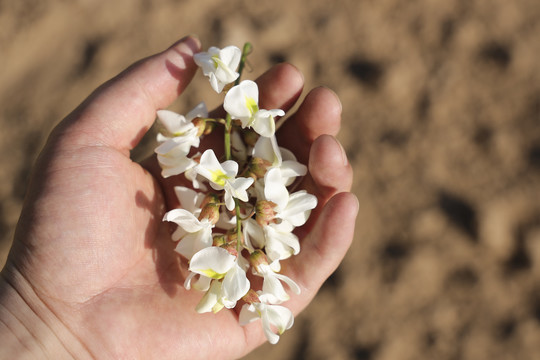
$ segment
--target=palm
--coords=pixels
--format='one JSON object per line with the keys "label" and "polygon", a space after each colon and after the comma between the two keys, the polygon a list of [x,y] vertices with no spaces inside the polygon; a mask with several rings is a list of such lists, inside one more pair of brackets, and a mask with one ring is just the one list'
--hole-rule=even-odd
{"label": "palm", "polygon": [[[201,294],[183,289],[183,270],[178,256],[174,253],[168,224],[161,221],[165,208],[165,202],[161,189],[151,174],[116,150],[100,147],[75,149],[67,159],[48,163],[47,167],[56,169],[43,179],[49,184],[50,190],[41,201],[57,204],[54,208],[48,207],[45,214],[38,217],[44,221],[33,221],[32,232],[38,234],[53,234],[35,250],[33,266],[51,270],[29,278],[40,295],[69,326],[81,319],[85,325],[81,330],[89,345],[98,344],[112,353],[122,343],[122,355],[130,358],[136,354],[145,358],[164,352],[159,358],[167,358],[167,352],[172,357],[187,339],[190,344],[200,344],[202,350],[211,350],[223,355],[223,349],[201,344],[201,339],[217,339],[225,333],[229,343],[237,342],[231,357],[241,355],[245,349],[239,347],[244,339],[244,333],[233,312],[224,311],[216,315],[199,315],[194,310]],[[64,247],[71,249],[68,256],[57,256],[58,249]],[[199,351],[201,358],[216,358],[212,355]],[[83,228],[92,229],[91,233],[80,233]],[[131,349],[134,353],[129,355],[125,349]],[[144,349],[151,352],[144,355]]]}
{"label": "palm", "polygon": [[[175,254],[169,224],[161,222],[165,210],[176,202],[171,190],[175,180],[157,181],[155,162],[148,163],[148,171],[129,159],[129,148],[138,141],[141,131],[134,129],[119,135],[109,136],[113,121],[126,124],[132,121],[129,110],[118,119],[111,119],[122,102],[109,96],[133,98],[132,89],[141,85],[140,78],[130,84],[128,80],[139,72],[152,70],[152,66],[143,64],[126,75],[127,80],[102,88],[58,127],[42,154],[36,169],[38,176],[31,185],[27,204],[21,217],[16,235],[17,243],[10,260],[20,270],[42,300],[91,352],[116,356],[135,357],[178,358],[178,353],[190,358],[231,358],[240,356],[263,341],[262,333],[257,326],[239,327],[235,311],[224,310],[217,314],[197,314],[194,309],[201,296],[198,292],[184,290],[182,285],[186,270],[179,257]],[[331,196],[350,187],[350,168],[342,165],[340,151],[327,137],[313,144],[314,139],[324,133],[335,134],[339,127],[339,106],[331,93],[320,89],[306,100],[292,120],[285,125],[281,137],[282,144],[297,153],[301,162],[307,162],[310,149],[320,167],[312,171],[302,185],[318,196],[320,205],[315,212],[315,219]],[[352,225],[339,229],[329,228],[327,223],[343,217],[343,212],[351,208],[351,198],[334,200],[334,214],[329,210],[312,235],[313,249],[307,248],[306,254],[291,262],[288,271],[305,289],[303,296],[291,299],[289,306],[296,312],[305,306],[345,251]],[[289,66],[281,66],[270,71],[258,81],[264,95],[260,102],[264,107],[289,109],[300,94],[301,82],[296,70]],[[165,107],[187,84],[194,71],[193,64],[188,61],[187,70],[179,70],[180,83],[171,81],[169,88],[176,90],[148,105],[131,99],[132,112],[140,115],[138,122],[145,129],[153,119],[156,107]],[[321,256],[327,244],[315,244],[337,232],[347,232],[343,247],[334,245],[336,254],[330,254],[326,268],[321,266],[321,278],[311,279],[306,274],[313,261],[308,256]],[[326,112],[328,121],[318,123],[312,120],[316,112]],[[96,103],[106,110],[96,110]]]}

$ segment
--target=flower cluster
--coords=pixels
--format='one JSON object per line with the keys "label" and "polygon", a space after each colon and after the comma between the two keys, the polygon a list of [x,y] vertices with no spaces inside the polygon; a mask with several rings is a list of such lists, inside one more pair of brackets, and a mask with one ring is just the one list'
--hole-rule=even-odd
{"label": "flower cluster", "polygon": [[[189,274],[184,282],[185,289],[201,290],[204,294],[196,309],[199,313],[217,312],[224,308],[232,309],[242,304],[239,320],[242,325],[261,318],[266,339],[275,344],[281,334],[293,324],[292,312],[281,304],[290,298],[285,288],[299,295],[301,289],[292,279],[280,273],[281,261],[299,253],[300,243],[293,230],[306,222],[312,209],[317,205],[317,198],[303,190],[292,191],[299,178],[307,173],[306,166],[298,162],[292,152],[279,146],[275,136],[275,119],[286,114],[280,109],[260,109],[259,104],[259,89],[255,82],[248,80],[240,81],[240,74],[250,48],[248,43],[243,51],[231,45],[222,49],[211,47],[208,51],[195,54],[194,60],[208,78],[213,89],[219,93],[226,91],[224,102],[225,118],[211,118],[203,102],[184,116],[167,110],[160,110],[156,113],[163,128],[157,138],[159,145],[155,150],[164,178],[183,174],[192,184],[192,188],[176,186],[174,190],[181,207],[168,211],[162,220],[178,224],[171,239],[178,242],[175,250],[189,261]],[[219,126],[224,134],[224,152],[208,149],[201,153],[198,149],[203,137],[218,131]],[[252,276],[263,278],[259,289],[253,288]]]}

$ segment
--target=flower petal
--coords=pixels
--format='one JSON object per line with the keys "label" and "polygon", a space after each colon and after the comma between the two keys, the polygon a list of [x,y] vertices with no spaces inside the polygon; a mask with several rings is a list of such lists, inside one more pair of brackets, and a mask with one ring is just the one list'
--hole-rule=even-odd
{"label": "flower petal", "polygon": [[192,256],[189,267],[190,271],[215,279],[222,279],[228,271],[236,264],[236,257],[232,255],[226,250],[219,247],[212,246],[201,250]]}
{"label": "flower petal", "polygon": [[257,320],[260,318],[254,306],[250,304],[244,304],[240,312],[239,317],[239,324],[242,326]]}
{"label": "flower petal", "polygon": [[300,245],[297,236],[290,232],[280,231],[279,227],[273,224],[264,227],[264,231],[266,240],[266,245],[265,247],[267,255],[270,261],[282,260],[299,253],[300,249]]}
{"label": "flower petal", "polygon": [[244,127],[248,126],[252,117],[258,110],[258,88],[256,83],[250,80],[244,80],[238,85],[231,88],[225,96],[223,105],[226,112],[230,114],[232,118],[241,120],[243,128]]}
{"label": "flower petal", "polygon": [[198,231],[202,229],[203,227],[198,219],[190,212],[184,209],[175,209],[166,213],[163,218],[163,221],[167,221],[174,222],[180,226],[189,233],[193,233]]}
{"label": "flower petal", "polygon": [[277,305],[267,305],[266,308],[266,314],[265,314],[268,318],[269,322],[276,327],[280,335],[286,330],[291,328],[294,322],[294,318],[291,311],[287,308],[283,306]]}
{"label": "flower petal", "polygon": [[269,296],[269,301],[273,303],[280,303],[289,300],[290,296],[286,292],[280,280],[272,274],[268,274],[264,279],[262,291]]}
{"label": "flower petal", "polygon": [[280,281],[285,282],[294,293],[298,295],[299,294],[301,293],[301,290],[297,283],[292,280],[292,279],[285,275],[276,273],[276,274],[273,275],[280,280]]}
{"label": "flower petal", "polygon": [[185,116],[187,120],[191,121],[196,118],[199,117],[205,118],[208,117],[208,111],[206,106],[204,102],[201,102],[191,110]]}
{"label": "flower petal", "polygon": [[255,119],[251,125],[254,130],[260,135],[264,137],[270,137],[274,136],[275,130],[275,121],[273,116],[266,110],[259,110],[256,114]]}
{"label": "flower petal", "polygon": [[189,260],[198,252],[203,249],[211,246],[213,241],[212,236],[212,231],[210,227],[201,230],[197,232],[191,233],[184,235],[174,250]]}
{"label": "flower petal", "polygon": [[249,218],[243,222],[243,231],[244,237],[246,244],[247,249],[251,251],[255,249],[263,249],[265,242],[265,238],[263,230],[261,226],[253,219]]}
{"label": "flower petal", "polygon": [[264,179],[265,182],[264,193],[266,200],[274,202],[277,206],[278,211],[280,211],[286,207],[289,199],[289,194],[287,188],[285,187],[283,179],[281,175],[281,170],[278,168],[270,168],[266,173]]}
{"label": "flower petal", "polygon": [[188,130],[188,129],[193,127],[193,124],[189,121],[182,115],[181,115],[169,110],[157,110],[157,117],[159,121],[165,128],[169,134],[173,135],[177,133],[181,133]]}
{"label": "flower petal", "polygon": [[203,193],[197,192],[192,189],[182,186],[175,186],[174,189],[176,196],[179,201],[181,206],[186,210],[194,214],[199,208],[205,196]]}
{"label": "flower petal", "polygon": [[301,190],[290,195],[288,203],[286,207],[283,211],[277,215],[284,220],[289,221],[292,225],[296,226],[300,226],[304,224],[307,220],[310,214],[310,210],[314,209],[317,205],[317,197],[313,195],[308,193],[304,190]]}
{"label": "flower petal", "polygon": [[[217,159],[216,155],[212,149],[207,149],[201,156],[199,165],[197,170],[200,175],[208,179],[213,185],[218,185],[212,187],[217,190],[222,189],[225,184],[226,180],[229,178],[225,171]],[[229,164],[228,167],[232,167]]]}
{"label": "flower petal", "polygon": [[212,311],[217,313],[219,306],[219,302],[221,295],[221,282],[214,280],[211,285],[209,289],[205,294],[196,307],[196,311],[199,313],[204,313]]}
{"label": "flower petal", "polygon": [[227,177],[231,178],[235,177],[238,171],[238,163],[232,160],[228,160],[220,164],[222,168],[227,176]]}
{"label": "flower petal", "polygon": [[264,159],[272,163],[273,166],[280,166],[282,159],[280,148],[278,147],[277,142],[275,136],[269,137],[265,137],[261,136],[256,142],[252,152],[252,156]]}
{"label": "flower petal", "polygon": [[247,189],[253,184],[254,180],[253,178],[252,178],[239,177],[229,182],[231,189],[232,195],[242,201],[246,202],[249,200],[247,192]]}
{"label": "flower petal", "polygon": [[244,296],[248,291],[250,287],[250,283],[246,276],[246,272],[236,263],[227,273],[224,278],[222,286],[223,298],[222,300],[226,308],[233,308],[238,300]]}

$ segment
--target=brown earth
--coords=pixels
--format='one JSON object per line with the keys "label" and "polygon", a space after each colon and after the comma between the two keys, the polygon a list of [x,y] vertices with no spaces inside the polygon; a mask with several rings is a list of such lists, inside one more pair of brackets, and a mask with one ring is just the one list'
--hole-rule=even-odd
{"label": "brown earth", "polygon": [[[355,170],[354,190],[361,202],[354,245],[345,260],[314,301],[276,346],[266,345],[245,359],[531,359],[540,357],[540,275],[540,19],[540,2],[533,0],[370,1],[366,0],[181,1],[163,0],[72,1],[0,0],[0,168],[0,263],[4,262],[21,206],[29,170],[50,129],[97,86],[137,59],[161,50],[188,32],[198,34],[204,46],[254,43],[250,72],[245,75],[253,79],[273,63],[289,60],[304,71],[307,87],[325,85],[336,91],[342,100],[344,122],[340,136]],[[212,107],[221,99],[209,97],[207,82],[199,80],[171,107],[183,113],[203,98]]]}

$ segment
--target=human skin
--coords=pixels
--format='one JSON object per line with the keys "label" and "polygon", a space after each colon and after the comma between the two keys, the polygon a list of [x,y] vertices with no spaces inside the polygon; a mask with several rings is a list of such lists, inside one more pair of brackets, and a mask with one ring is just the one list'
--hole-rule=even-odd
{"label": "human skin", "polygon": [[[186,37],[164,51],[136,63],[97,89],[53,130],[35,165],[9,257],[0,277],[0,358],[56,358],[231,359],[241,357],[265,341],[260,322],[251,323],[243,327],[238,325],[238,309],[225,309],[216,314],[197,314],[194,309],[203,294],[183,289],[187,263],[174,250],[175,244],[171,239],[171,224],[162,222],[163,214],[177,204],[171,187],[179,182],[178,178],[161,179],[154,157],[140,164],[130,160],[129,153],[155,120],[156,110],[168,107],[188,85],[197,69],[191,57],[200,50],[200,43],[195,37]],[[322,284],[340,263],[352,241],[359,201],[349,192],[352,182],[352,171],[342,147],[336,139],[341,120],[341,105],[336,95],[327,88],[316,88],[309,92],[294,114],[290,114],[277,134],[280,145],[293,151],[301,162],[308,164],[309,173],[299,186],[318,197],[318,205],[308,223],[298,231],[302,248],[300,254],[283,262],[283,273],[296,281],[303,291],[284,304],[297,314],[308,305]],[[299,71],[290,64],[280,64],[270,69],[258,79],[261,108],[290,110],[302,93],[303,79]],[[213,146],[212,137],[203,146]]]}

